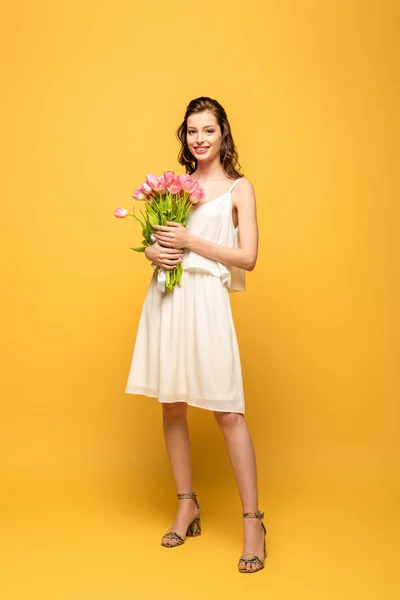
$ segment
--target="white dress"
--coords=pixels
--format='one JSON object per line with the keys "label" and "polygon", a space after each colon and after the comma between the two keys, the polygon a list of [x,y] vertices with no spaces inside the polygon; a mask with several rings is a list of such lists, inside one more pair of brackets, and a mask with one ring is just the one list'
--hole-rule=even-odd
{"label": "white dress", "polygon": [[[142,309],[125,393],[146,395],[157,398],[159,402],[185,402],[189,405],[209,410],[245,413],[241,365],[237,338],[230,305],[230,292],[245,291],[245,270],[228,266],[184,248],[181,288],[177,284],[172,291],[161,292],[157,286],[157,274],[154,270]],[[195,235],[225,246],[239,247],[238,229],[233,225],[231,191],[241,178],[234,181],[229,191],[212,200],[194,207],[188,215],[186,227]]]}

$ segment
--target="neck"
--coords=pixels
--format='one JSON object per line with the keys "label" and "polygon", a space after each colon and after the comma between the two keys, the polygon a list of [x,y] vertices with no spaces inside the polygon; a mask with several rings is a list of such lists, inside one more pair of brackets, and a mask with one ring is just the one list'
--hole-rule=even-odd
{"label": "neck", "polygon": [[226,178],[219,156],[210,162],[198,161],[196,169],[194,173],[197,179],[201,179],[204,183],[211,180],[220,180]]}

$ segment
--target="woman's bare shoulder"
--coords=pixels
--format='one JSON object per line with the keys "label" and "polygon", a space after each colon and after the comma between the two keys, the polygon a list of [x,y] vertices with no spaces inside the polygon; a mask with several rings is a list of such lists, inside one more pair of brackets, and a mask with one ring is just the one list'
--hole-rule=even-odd
{"label": "woman's bare shoulder", "polygon": [[247,177],[243,177],[235,186],[232,191],[232,205],[237,211],[239,207],[243,208],[256,204],[256,198],[253,185]]}
{"label": "woman's bare shoulder", "polygon": [[253,186],[252,182],[246,177],[242,177],[241,179],[240,177],[240,181],[235,188],[240,188],[248,190],[250,189],[254,189]]}
{"label": "woman's bare shoulder", "polygon": [[254,187],[251,181],[247,178],[243,177],[235,186],[232,192],[232,201],[235,206],[240,202],[246,202],[251,201],[255,202],[255,194]]}

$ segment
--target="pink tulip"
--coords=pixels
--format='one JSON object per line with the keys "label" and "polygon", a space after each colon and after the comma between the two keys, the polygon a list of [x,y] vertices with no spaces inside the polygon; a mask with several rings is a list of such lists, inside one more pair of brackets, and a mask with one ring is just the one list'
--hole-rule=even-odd
{"label": "pink tulip", "polygon": [[146,181],[150,188],[155,191],[158,184],[157,177],[156,175],[152,174],[148,174],[146,177]]}
{"label": "pink tulip", "polygon": [[178,194],[181,190],[181,184],[178,178],[175,178],[167,187],[168,191],[172,194]]}
{"label": "pink tulip", "polygon": [[114,216],[118,218],[124,218],[128,215],[128,211],[124,208],[122,207],[118,207],[114,212]]}
{"label": "pink tulip", "polygon": [[175,179],[175,175],[174,171],[164,171],[163,177],[164,177],[165,184],[168,185],[174,181]]}
{"label": "pink tulip", "polygon": [[192,191],[190,195],[190,200],[193,204],[197,204],[204,196],[204,191],[199,187],[198,187]]}
{"label": "pink tulip", "polygon": [[132,196],[134,199],[139,200],[145,200],[147,196],[140,191],[140,188],[137,188]]}
{"label": "pink tulip", "polygon": [[156,191],[163,192],[165,192],[165,181],[163,176],[158,176],[157,179]]}
{"label": "pink tulip", "polygon": [[185,192],[189,192],[188,193],[192,192],[195,188],[195,181],[188,175],[180,175],[179,177],[181,185],[181,189]]}
{"label": "pink tulip", "polygon": [[147,182],[145,182],[141,184],[138,189],[144,194],[147,195],[151,193],[152,192],[152,188],[150,186]]}

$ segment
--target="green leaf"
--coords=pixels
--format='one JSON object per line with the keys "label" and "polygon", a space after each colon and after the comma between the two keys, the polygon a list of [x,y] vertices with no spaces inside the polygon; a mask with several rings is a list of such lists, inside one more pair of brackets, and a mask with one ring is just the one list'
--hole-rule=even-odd
{"label": "green leaf", "polygon": [[147,247],[139,247],[135,248],[129,248],[137,252],[144,252],[146,248]]}
{"label": "green leaf", "polygon": [[135,215],[132,216],[141,224],[143,230],[145,228],[145,224]]}
{"label": "green leaf", "polygon": [[157,216],[150,213],[149,212],[148,220],[151,225],[157,225],[158,223],[158,221]]}

